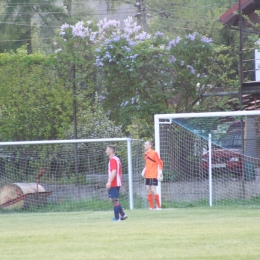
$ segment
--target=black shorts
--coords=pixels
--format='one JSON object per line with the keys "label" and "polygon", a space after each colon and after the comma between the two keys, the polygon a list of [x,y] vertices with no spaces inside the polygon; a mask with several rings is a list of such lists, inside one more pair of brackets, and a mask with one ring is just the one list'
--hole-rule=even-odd
{"label": "black shorts", "polygon": [[146,178],[146,185],[151,186],[158,186],[158,179],[156,178]]}

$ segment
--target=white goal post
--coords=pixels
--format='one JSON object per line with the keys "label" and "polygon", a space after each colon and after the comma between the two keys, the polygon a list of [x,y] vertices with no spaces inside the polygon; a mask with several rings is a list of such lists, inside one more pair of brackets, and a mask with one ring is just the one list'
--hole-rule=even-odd
{"label": "white goal post", "polygon": [[[249,204],[260,195],[260,185],[257,177],[255,179],[255,172],[260,170],[260,165],[259,160],[260,151],[258,143],[258,138],[260,115],[260,111],[230,111],[228,112],[214,112],[192,113],[166,114],[158,114],[154,116],[155,148],[160,155],[165,164],[163,171],[164,177],[164,181],[158,185],[158,192],[164,206],[171,200],[171,205],[175,205],[181,202],[192,203],[196,200],[205,201],[211,206],[213,202],[220,205],[231,202],[235,204],[242,201],[250,200]],[[230,147],[222,140],[227,140],[232,135],[233,140],[241,134],[242,142],[242,147]],[[192,150],[189,154],[187,152],[187,158],[180,154],[183,149]],[[237,124],[242,121],[243,133],[239,130]],[[237,148],[241,148],[242,152],[236,152]],[[224,161],[224,156],[229,162]],[[229,193],[224,189],[230,189]],[[207,192],[202,194],[202,190]],[[247,167],[253,167],[252,170]],[[178,150],[179,154],[174,150]],[[205,177],[205,169],[207,172]]]}
{"label": "white goal post", "polygon": [[[143,192],[144,188],[140,174],[143,167],[143,141],[129,138],[101,138],[99,139],[83,139],[61,140],[0,142],[0,210],[10,209],[13,210],[26,208],[32,211],[42,211],[93,210],[106,210],[110,208],[105,184],[107,180],[107,165],[108,159],[105,153],[106,146],[110,144],[116,145],[116,154],[119,156],[123,166],[123,185],[120,194],[123,198],[123,206],[132,210],[137,207],[142,207],[146,202],[143,197]],[[138,202],[134,206],[134,201]]]}

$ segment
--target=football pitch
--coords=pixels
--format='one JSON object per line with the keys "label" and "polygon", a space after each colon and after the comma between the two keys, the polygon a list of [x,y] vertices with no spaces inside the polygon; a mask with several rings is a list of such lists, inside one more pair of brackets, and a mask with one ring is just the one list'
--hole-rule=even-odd
{"label": "football pitch", "polygon": [[111,222],[113,215],[112,211],[53,213],[20,213],[0,214],[0,260],[46,259],[50,260],[79,259],[132,259],[136,260],[149,259],[260,259],[260,207],[251,207],[229,208],[227,207],[212,208],[182,208],[164,209],[160,211],[150,211],[146,209],[125,210],[129,217],[126,221]]}

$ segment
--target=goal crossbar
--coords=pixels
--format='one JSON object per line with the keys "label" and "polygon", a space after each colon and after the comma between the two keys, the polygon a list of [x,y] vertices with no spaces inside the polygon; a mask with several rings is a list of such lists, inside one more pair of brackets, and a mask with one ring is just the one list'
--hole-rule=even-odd
{"label": "goal crossbar", "polygon": [[65,144],[86,143],[99,142],[122,141],[131,142],[132,139],[128,138],[102,138],[98,139],[79,139],[61,140],[51,140],[33,141],[16,141],[4,142],[0,142],[0,146],[5,146],[24,145],[31,145],[36,144],[34,145],[49,144]]}
{"label": "goal crossbar", "polygon": [[218,117],[233,116],[243,116],[258,115],[260,114],[259,110],[255,111],[237,111],[219,112],[212,112],[194,113],[187,113],[169,114],[158,114],[154,115],[155,122],[156,121],[162,119],[182,118],[204,117],[215,117],[220,116]]}

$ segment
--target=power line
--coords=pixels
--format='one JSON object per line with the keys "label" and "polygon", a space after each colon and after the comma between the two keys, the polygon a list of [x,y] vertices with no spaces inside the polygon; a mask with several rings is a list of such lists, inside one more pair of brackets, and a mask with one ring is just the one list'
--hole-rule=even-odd
{"label": "power line", "polygon": [[[35,2],[37,3],[31,3],[17,2],[19,3],[15,2],[17,3],[8,3],[3,5],[3,6],[8,5],[6,6],[13,5],[50,5],[50,4],[46,2],[47,3],[37,2],[39,3]],[[81,1],[77,2],[72,2],[72,4],[78,4],[83,3],[81,4],[86,4],[86,1]],[[134,4],[132,5],[136,4],[134,2],[124,1],[125,3],[130,4]],[[123,1],[119,1],[113,0],[113,2],[121,2]]]}
{"label": "power line", "polygon": [[58,28],[61,26],[55,26],[41,25],[36,24],[38,25],[24,24],[23,24],[8,22],[0,22],[0,24],[8,24],[20,26],[31,27],[35,26],[38,27],[47,27]]}
{"label": "power line", "polygon": [[[5,15],[16,16],[19,14],[38,14],[36,13],[45,14],[69,14],[65,12],[42,12],[38,11],[40,12],[22,12],[6,13],[0,13],[0,15],[5,16]],[[89,15],[108,15],[111,13],[106,12],[104,13],[89,13]],[[88,10],[84,11],[82,10],[80,11],[72,11],[72,13],[84,13],[89,12]],[[127,11],[123,12],[120,12],[120,14],[122,14],[133,13],[134,11]]]}
{"label": "power line", "polygon": [[[16,42],[27,41],[36,39],[34,38],[28,38],[30,39],[26,39],[14,40],[0,40],[0,42]],[[53,39],[53,37],[51,38],[38,38],[37,36],[37,39],[41,40],[50,39],[48,40]]]}

